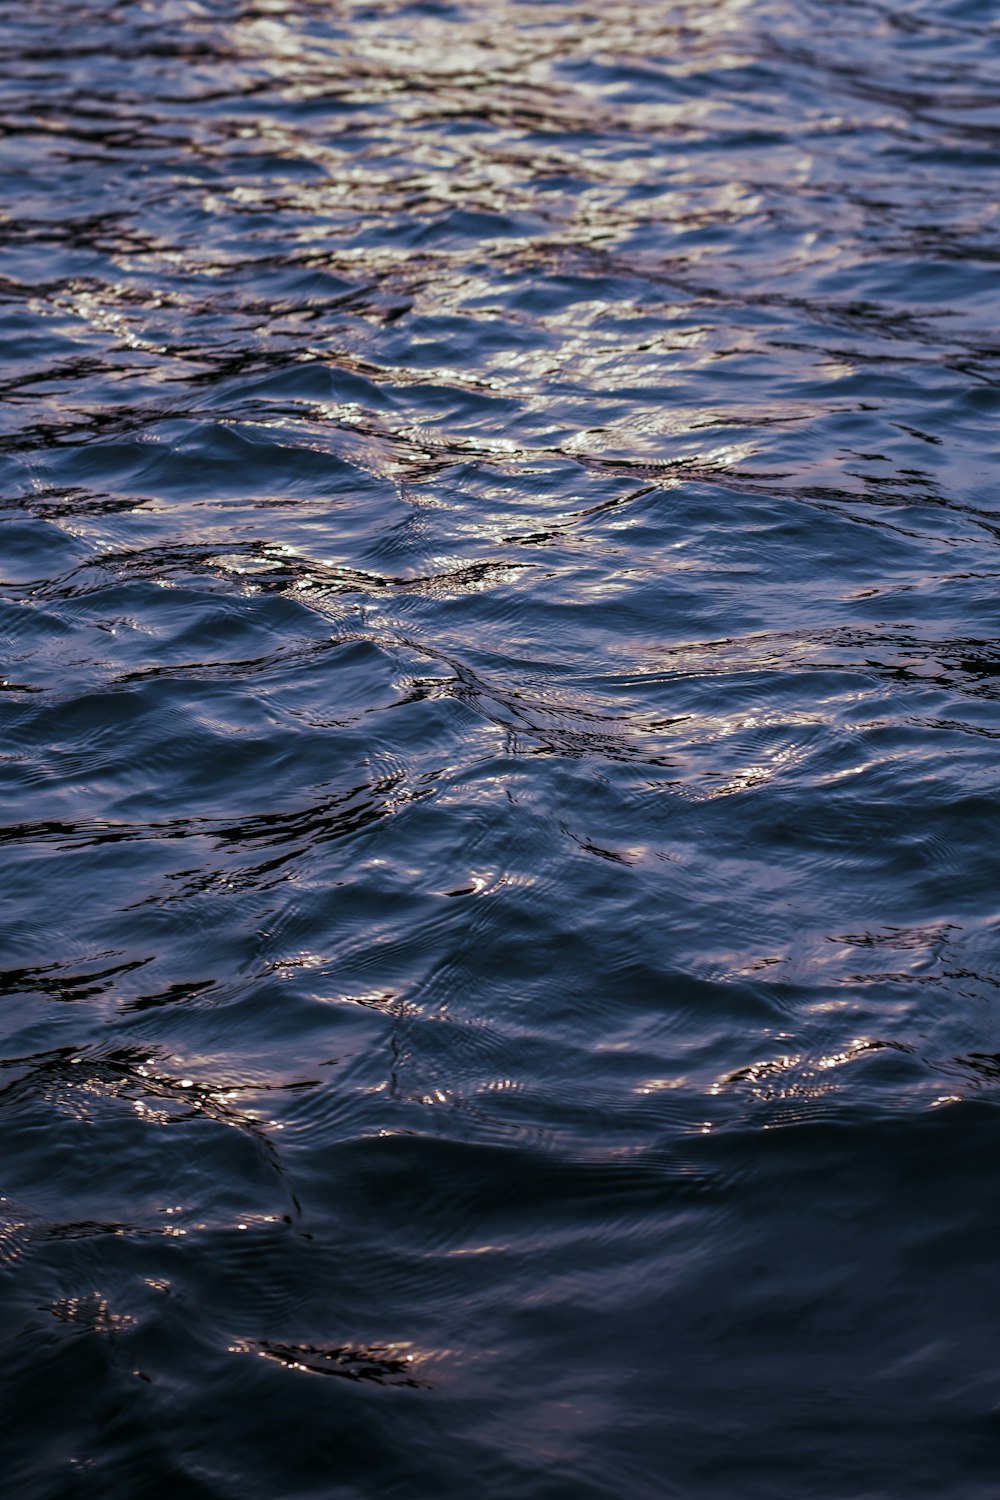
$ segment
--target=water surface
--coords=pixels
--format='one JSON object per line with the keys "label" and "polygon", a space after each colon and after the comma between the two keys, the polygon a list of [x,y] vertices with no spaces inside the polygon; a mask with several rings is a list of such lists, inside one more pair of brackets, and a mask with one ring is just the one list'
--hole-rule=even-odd
{"label": "water surface", "polygon": [[998,428],[1000,21],[978,0],[614,0],[403,4],[403,0],[2,0],[0,541],[2,937],[0,1231],[5,1492],[18,1500],[509,1500],[876,1500],[995,1497],[1000,1423],[997,1156],[1000,1139]]}

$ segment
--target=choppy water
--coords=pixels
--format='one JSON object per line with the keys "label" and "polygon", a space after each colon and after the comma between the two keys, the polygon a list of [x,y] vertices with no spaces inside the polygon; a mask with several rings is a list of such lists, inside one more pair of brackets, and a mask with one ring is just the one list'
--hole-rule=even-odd
{"label": "choppy water", "polygon": [[997,1152],[1000,1142],[998,427],[1000,19],[976,0],[707,0],[433,4],[339,0],[2,0],[2,224],[2,933],[0,1243],[5,1493],[18,1500],[605,1499],[995,1497],[1000,1427]]}

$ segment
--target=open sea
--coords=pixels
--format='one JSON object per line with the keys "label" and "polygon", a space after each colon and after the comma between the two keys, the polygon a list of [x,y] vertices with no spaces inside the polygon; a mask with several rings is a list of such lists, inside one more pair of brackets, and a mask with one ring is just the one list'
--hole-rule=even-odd
{"label": "open sea", "polygon": [[9,1500],[995,1500],[1000,1490],[1000,240],[1000,8],[972,0],[0,0],[0,1487]]}

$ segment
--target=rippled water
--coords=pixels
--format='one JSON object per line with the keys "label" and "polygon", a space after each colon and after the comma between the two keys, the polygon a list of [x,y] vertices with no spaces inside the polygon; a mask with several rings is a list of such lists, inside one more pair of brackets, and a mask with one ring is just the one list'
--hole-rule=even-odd
{"label": "rippled water", "polygon": [[978,0],[616,0],[402,4],[402,0],[2,0],[2,741],[3,858],[0,1215],[6,1492],[20,1500],[296,1500],[314,1497],[769,1500],[995,1496],[1000,1414],[994,1153],[1000,1143],[998,412],[1000,20]]}

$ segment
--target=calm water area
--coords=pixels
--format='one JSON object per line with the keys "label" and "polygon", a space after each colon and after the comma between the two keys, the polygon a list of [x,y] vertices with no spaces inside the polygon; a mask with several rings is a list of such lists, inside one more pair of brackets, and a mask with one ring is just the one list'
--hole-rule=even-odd
{"label": "calm water area", "polygon": [[1000,699],[1000,8],[975,0],[0,0],[0,1490],[12,1500],[996,1500],[1000,1488]]}

